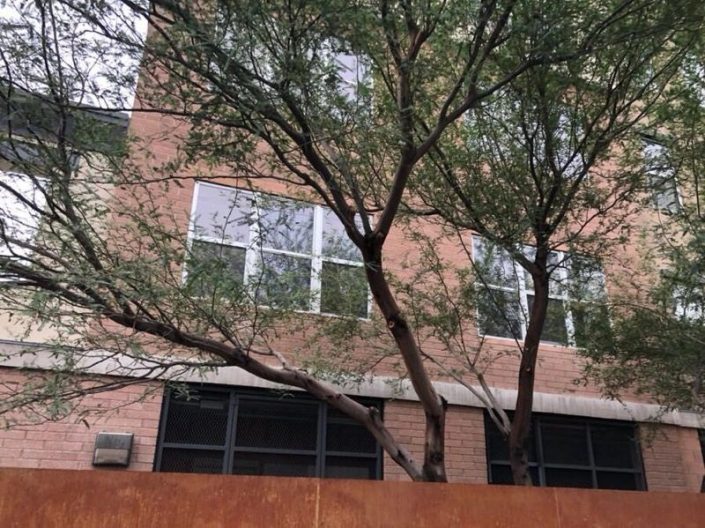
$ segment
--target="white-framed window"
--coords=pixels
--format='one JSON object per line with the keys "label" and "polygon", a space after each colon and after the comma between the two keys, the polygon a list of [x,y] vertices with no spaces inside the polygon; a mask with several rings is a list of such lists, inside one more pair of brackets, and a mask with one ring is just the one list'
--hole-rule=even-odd
{"label": "white-framed window", "polygon": [[[479,274],[478,307],[478,331],[481,335],[517,339],[521,340],[525,337],[533,301],[533,282],[530,274],[503,249],[489,243],[478,236],[473,236],[473,257]],[[604,275],[598,263],[591,259],[562,252],[552,252],[549,256],[549,267],[553,269],[549,285],[549,296],[546,320],[542,335],[542,341],[577,346],[581,346],[592,311],[588,308],[604,300],[605,292]],[[529,259],[533,258],[534,248],[526,246],[521,249]]]}
{"label": "white-framed window", "polygon": [[675,169],[666,146],[660,143],[646,140],[643,149],[647,183],[650,190],[653,206],[660,211],[672,214],[678,213],[682,206],[679,194]]}
{"label": "white-framed window", "polygon": [[703,285],[701,280],[699,284],[681,285],[676,285],[672,291],[673,307],[674,315],[678,318],[684,321],[695,322],[702,321],[705,314],[705,299],[703,296]]}
{"label": "white-framed window", "polygon": [[191,251],[195,258],[207,261],[217,260],[222,264],[235,281],[241,284],[259,304],[336,315],[352,315],[365,318],[369,316],[369,295],[361,255],[346,235],[342,223],[332,211],[326,207],[275,196],[204,182],[197,182],[194,193],[190,229]]}
{"label": "white-framed window", "polygon": [[26,174],[17,170],[23,163],[40,164],[41,160],[38,150],[29,144],[18,142],[13,143],[5,142],[0,142],[0,220],[2,231],[0,235],[0,255],[20,259],[30,257],[31,251],[22,244],[30,244],[34,241],[41,219],[41,213],[46,205],[45,189],[47,185],[46,179]]}

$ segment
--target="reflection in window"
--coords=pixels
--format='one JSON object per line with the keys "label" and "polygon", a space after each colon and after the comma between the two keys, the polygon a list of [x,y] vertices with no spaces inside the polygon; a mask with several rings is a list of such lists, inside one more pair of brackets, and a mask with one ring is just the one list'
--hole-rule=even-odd
{"label": "reflection in window", "polygon": [[[560,252],[551,252],[548,263],[552,270],[549,286],[549,295],[546,319],[541,337],[542,341],[583,346],[590,325],[603,321],[597,317],[607,317],[604,305],[605,283],[601,267],[592,259]],[[532,278],[507,252],[475,236],[473,240],[473,257],[479,274],[477,303],[479,332],[483,335],[521,339],[525,336],[534,299]],[[533,248],[527,247],[521,249],[528,259],[533,259]]]}
{"label": "reflection in window", "polygon": [[680,211],[681,207],[678,190],[675,167],[672,159],[670,158],[668,150],[664,145],[656,142],[647,141],[644,145],[644,155],[645,167],[647,175],[647,182],[651,190],[653,205],[658,209],[667,213],[674,214]]}
{"label": "reflection in window", "polygon": [[[368,317],[368,291],[359,249],[349,240],[342,223],[329,208],[202,182],[197,185],[191,231],[192,241],[187,280],[195,295],[216,294],[225,297],[244,297],[247,291],[263,305],[361,317]],[[360,220],[356,217],[355,222],[360,227]]]}

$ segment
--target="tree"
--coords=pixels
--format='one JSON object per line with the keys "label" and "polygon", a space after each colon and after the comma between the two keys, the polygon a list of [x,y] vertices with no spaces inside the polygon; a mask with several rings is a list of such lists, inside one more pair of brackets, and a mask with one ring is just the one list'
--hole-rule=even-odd
{"label": "tree", "polygon": [[[533,276],[536,300],[523,351],[522,411],[517,413],[511,435],[518,483],[526,483],[524,445],[537,346],[546,313],[551,235],[564,229],[575,197],[594,209],[609,208],[609,195],[594,197],[579,185],[609,143],[631,125],[631,112],[657,95],[634,88],[653,84],[640,79],[647,59],[657,59],[656,72],[666,71],[680,53],[675,38],[694,28],[679,14],[699,12],[687,2],[620,0],[585,9],[584,2],[565,2],[549,11],[543,2],[455,2],[231,1],[199,6],[173,0],[96,2],[39,2],[23,11],[32,39],[15,38],[3,51],[7,106],[20,87],[41,92],[40,102],[55,111],[59,124],[38,165],[23,164],[43,202],[27,199],[8,182],[0,185],[37,219],[38,232],[30,236],[5,228],[1,297],[10,309],[53,327],[59,337],[52,347],[74,374],[97,349],[112,359],[129,356],[150,374],[234,366],[261,378],[305,390],[365,425],[391,457],[415,480],[446,481],[444,458],[445,401],[435,390],[413,323],[402,309],[385,261],[385,242],[406,211],[412,214],[419,198],[432,204],[432,212],[457,228],[471,228],[511,251]],[[418,465],[390,433],[376,409],[366,408],[325,382],[318,373],[293,364],[276,346],[278,333],[298,328],[306,318],[293,302],[273,302],[270,309],[260,309],[260,289],[234,281],[226,259],[203,254],[185,242],[182,219],[164,203],[169,189],[186,179],[207,178],[214,173],[229,174],[232,185],[257,188],[259,180],[275,181],[304,200],[325,204],[340,224],[344,239],[356,247],[377,309],[370,325],[350,316],[320,326],[323,340],[385,332],[390,340],[386,353],[397,356],[423,407],[427,423],[423,465]],[[538,151],[532,135],[528,159],[551,163],[532,173],[539,192],[553,197],[526,211],[521,203],[508,204],[529,220],[512,240],[498,227],[497,214],[485,204],[480,217],[464,198],[481,190],[471,178],[457,178],[458,164],[471,160],[472,176],[479,179],[503,152],[483,142],[500,94],[515,96],[520,106],[507,111],[533,113],[548,150],[563,120],[547,103],[553,95],[571,110],[571,101],[586,105],[584,141],[572,126],[569,143],[584,167],[571,182],[562,176],[576,157]],[[91,125],[76,126],[73,137],[66,131],[89,93],[94,109],[115,111],[124,92],[104,85],[125,87],[131,73],[109,65],[101,70],[103,84],[89,86],[90,73],[79,68],[87,54],[109,50],[117,57],[142,57],[136,112],[157,113],[179,146],[177,157],[157,160],[141,137],[115,152],[102,152],[79,178],[72,177],[71,151],[85,152],[94,138]],[[585,74],[610,83],[604,100],[581,99]],[[491,193],[501,194],[511,185],[517,166],[505,167]],[[538,244],[533,262],[517,249],[532,229]],[[132,15],[150,22],[147,41],[127,21]],[[280,290],[301,300],[293,271]],[[80,37],[88,32],[100,35],[92,50]],[[17,215],[8,210],[2,221],[9,227]],[[459,203],[464,207],[460,216],[447,206]],[[451,203],[437,203],[444,190]],[[505,128],[505,141],[518,131]],[[182,280],[184,267],[193,279]],[[349,346],[363,348],[359,338]]]}
{"label": "tree", "polygon": [[644,226],[642,235],[647,244],[642,256],[646,281],[627,285],[625,293],[610,301],[611,325],[595,325],[585,355],[589,361],[586,376],[601,382],[607,397],[621,398],[628,389],[652,397],[664,410],[683,409],[701,413],[705,408],[705,357],[703,353],[703,325],[705,293],[703,279],[703,240],[702,185],[699,179],[703,169],[704,99],[705,80],[703,76],[702,41],[700,37],[686,56],[663,101],[658,107],[658,118],[654,126],[649,128],[649,138],[653,145],[650,172],[660,185],[660,194],[670,197],[668,201],[656,200],[654,204],[664,210],[656,223]]}
{"label": "tree", "polygon": [[[499,326],[491,334],[515,338],[520,357],[516,407],[511,419],[493,398],[484,398],[494,422],[508,439],[514,481],[519,484],[529,481],[527,452],[536,364],[542,335],[552,341],[584,345],[589,323],[606,322],[600,261],[627,238],[631,216],[639,209],[645,181],[641,160],[642,138],[635,127],[659,122],[658,108],[696,36],[687,24],[651,33],[645,18],[638,17],[624,27],[624,34],[646,31],[651,38],[631,39],[618,47],[606,47],[566,65],[539,66],[503,87],[495,98],[470,110],[464,141],[436,148],[428,155],[434,164],[432,170],[420,170],[410,184],[412,191],[451,231],[468,230],[480,235],[485,243],[476,245],[476,273],[460,277],[460,290],[470,293],[472,280],[482,285],[474,301],[464,305],[415,302],[415,306],[430,306],[456,320],[473,318],[472,311],[477,304],[486,319],[477,321],[478,327]],[[459,382],[467,372],[485,385],[481,365],[489,361],[480,344],[457,341],[456,349],[461,358]],[[538,27],[549,31],[553,14],[531,13]],[[524,304],[517,296],[520,281],[531,293]],[[465,330],[458,326],[445,329],[445,341]],[[570,310],[574,328],[564,328],[565,310]],[[521,272],[505,268],[508,261],[518,262]]]}

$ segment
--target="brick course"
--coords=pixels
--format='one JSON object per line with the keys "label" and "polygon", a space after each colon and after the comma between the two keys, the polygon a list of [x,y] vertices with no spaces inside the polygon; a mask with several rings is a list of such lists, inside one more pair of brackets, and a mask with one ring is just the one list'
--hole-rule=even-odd
{"label": "brick course", "polygon": [[[131,432],[135,434],[129,470],[152,471],[161,407],[162,391],[159,386],[152,386],[150,393],[141,400],[147,386],[134,385],[113,391],[86,396],[81,402],[81,408],[92,408],[113,409],[103,415],[74,416],[55,422],[47,421],[27,426],[25,421],[8,429],[0,429],[0,467],[19,467],[65,469],[91,469],[95,438],[98,432]],[[18,370],[0,368],[0,383],[22,382],[23,376]]]}
{"label": "brick course", "polygon": [[667,425],[652,425],[642,424],[640,428],[642,447],[642,454],[648,487],[649,491],[682,491],[699,492],[705,468],[699,442],[697,430]]}

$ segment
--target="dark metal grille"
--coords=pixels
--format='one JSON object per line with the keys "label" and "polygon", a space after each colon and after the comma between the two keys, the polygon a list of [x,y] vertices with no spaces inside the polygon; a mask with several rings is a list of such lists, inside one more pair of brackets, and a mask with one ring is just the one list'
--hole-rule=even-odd
{"label": "dark metal grille", "polygon": [[243,452],[236,454],[233,459],[232,473],[236,474],[251,475],[294,476],[301,476],[312,477],[316,476],[316,469],[317,463],[315,455],[304,455],[286,454]]}
{"label": "dark metal grille", "polygon": [[[534,483],[543,486],[640,490],[646,489],[635,424],[543,415],[538,415],[533,418],[530,440],[530,474]],[[487,448],[489,482],[495,484],[512,484],[507,443],[487,414],[485,414],[485,425]]]}
{"label": "dark metal grille", "polygon": [[169,472],[219,473],[223,473],[223,451],[212,451],[193,449],[169,448],[162,449],[160,471]]}
{"label": "dark metal grille", "polygon": [[[159,471],[229,473],[255,475],[300,476],[322,476],[336,478],[352,478],[375,479],[381,478],[382,463],[381,450],[374,438],[366,429],[344,415],[305,395],[294,396],[268,391],[221,389],[209,387],[189,390],[188,397],[171,391],[166,398],[163,410],[155,469]],[[365,401],[367,405],[381,406],[377,401]]]}
{"label": "dark metal grille", "polygon": [[164,435],[164,442],[168,443],[225,446],[229,410],[228,395],[224,393],[203,392],[196,394],[182,395],[173,394],[169,406],[169,419],[166,424]]}
{"label": "dark metal grille", "polygon": [[282,401],[264,401],[260,399],[249,400],[241,398],[239,402],[235,446],[240,447],[311,450],[315,451],[317,442],[318,406],[309,402],[301,403]]}

